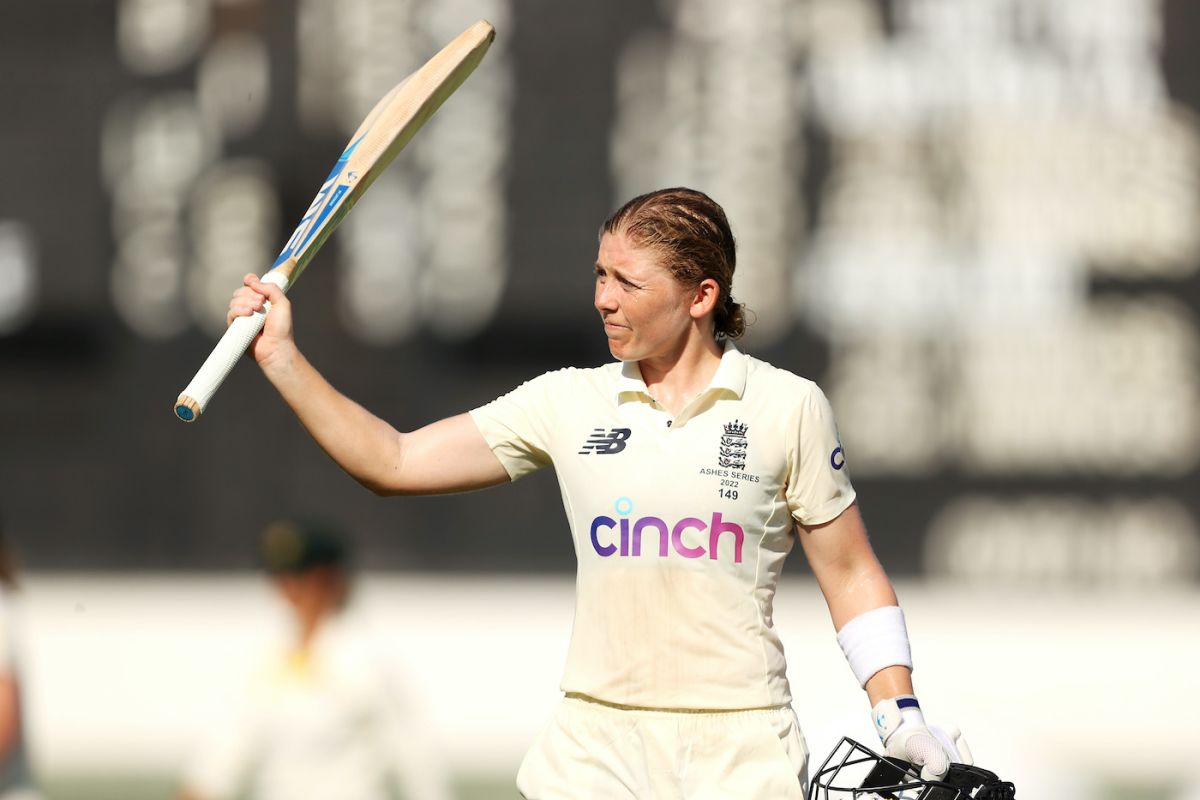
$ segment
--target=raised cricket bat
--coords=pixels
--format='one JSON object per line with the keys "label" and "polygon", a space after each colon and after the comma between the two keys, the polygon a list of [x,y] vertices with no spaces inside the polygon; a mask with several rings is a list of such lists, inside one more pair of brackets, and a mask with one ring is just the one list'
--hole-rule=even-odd
{"label": "raised cricket bat", "polygon": [[[482,20],[474,24],[384,96],[363,121],[263,280],[280,286],[285,292],[293,285],[324,242],[371,184],[441,105],[460,86],[482,60],[495,35],[492,25]],[[177,418],[192,423],[201,415],[218,388],[262,328],[270,304],[261,312],[235,320],[178,398],[174,408]]]}

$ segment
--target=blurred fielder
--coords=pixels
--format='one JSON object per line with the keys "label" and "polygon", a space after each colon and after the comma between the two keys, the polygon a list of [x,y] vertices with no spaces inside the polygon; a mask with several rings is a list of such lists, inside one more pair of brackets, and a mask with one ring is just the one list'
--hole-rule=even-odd
{"label": "blurred fielder", "polygon": [[231,800],[245,796],[260,800],[390,800],[401,787],[405,800],[450,800],[449,780],[410,704],[404,703],[393,673],[388,670],[361,626],[345,608],[350,588],[343,540],[325,525],[282,520],[266,528],[260,549],[263,565],[289,609],[294,625],[293,644],[260,674],[241,705],[231,710],[227,723],[212,732],[186,768],[179,800]]}

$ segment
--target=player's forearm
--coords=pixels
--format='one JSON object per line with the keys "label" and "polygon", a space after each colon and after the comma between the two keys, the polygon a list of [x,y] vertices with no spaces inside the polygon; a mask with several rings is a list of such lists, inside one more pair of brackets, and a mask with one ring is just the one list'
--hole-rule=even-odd
{"label": "player's forearm", "polygon": [[847,622],[865,612],[881,607],[898,605],[897,597],[890,582],[878,561],[872,555],[861,563],[851,562],[826,571],[820,582],[835,629],[840,630]]}
{"label": "player's forearm", "polygon": [[[840,630],[847,622],[865,612],[881,607],[898,605],[897,597],[889,579],[873,551],[866,543],[865,533],[859,524],[847,524],[844,531],[838,532],[847,534],[846,546],[810,554],[810,563],[826,601],[835,629]],[[857,517],[856,508],[846,512]]]}
{"label": "player's forearm", "polygon": [[[865,613],[891,606],[898,606],[898,601],[893,588],[881,565],[873,556],[870,563],[861,565],[856,569],[848,568],[834,578],[826,576],[831,585],[826,591],[826,598],[835,627],[840,633],[847,623]],[[872,705],[885,698],[914,693],[910,670],[907,666],[894,665],[884,668],[873,674],[864,686]]]}
{"label": "player's forearm", "polygon": [[[896,651],[895,659],[889,658],[882,663],[891,662],[891,666],[864,668],[862,664],[856,665],[856,658],[851,659],[851,665],[860,681],[877,668],[862,685],[873,707],[883,699],[914,694],[911,670],[909,666],[897,662],[910,658],[907,637],[895,594],[881,566],[858,584],[848,580],[845,592],[833,596],[830,609],[844,649],[848,647],[847,655],[858,650],[847,637],[853,627],[864,619],[861,615],[873,618],[876,614],[893,615],[897,618],[889,621],[889,629],[873,632],[877,642],[872,648],[885,647]],[[879,660],[879,654],[874,654],[870,658]],[[865,661],[869,657],[860,655]]]}
{"label": "player's forearm", "polygon": [[826,523],[800,529],[800,541],[810,566],[827,603],[834,626],[839,630],[850,620],[867,611],[884,606],[897,606],[896,595],[884,570],[870,545],[858,505],[852,504],[836,518]]}
{"label": "player's forearm", "polygon": [[882,700],[899,696],[915,694],[911,671],[907,666],[895,665],[879,670],[869,679],[864,687],[872,707]]}
{"label": "player's forearm", "polygon": [[296,347],[292,346],[275,354],[261,365],[263,372],[319,446],[348,474],[371,491],[383,494],[394,490],[397,466],[400,461],[400,434],[392,427],[334,388],[312,365]]}
{"label": "player's forearm", "polygon": [[874,705],[883,699],[913,693],[907,637],[895,592],[883,568],[870,546],[858,507],[853,505],[834,521],[803,531],[801,540],[818,583],[825,597],[840,642],[854,671]]}

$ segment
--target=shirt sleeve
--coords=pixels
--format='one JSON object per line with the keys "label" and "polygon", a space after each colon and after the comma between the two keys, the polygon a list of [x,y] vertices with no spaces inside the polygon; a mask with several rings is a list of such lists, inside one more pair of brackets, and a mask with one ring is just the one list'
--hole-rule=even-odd
{"label": "shirt sleeve", "polygon": [[554,422],[555,400],[563,372],[544,373],[493,401],[470,412],[472,418],[487,442],[513,480],[551,464],[550,450]]}
{"label": "shirt sleeve", "polygon": [[791,514],[800,524],[808,526],[822,524],[835,518],[854,502],[856,494],[849,478],[845,456],[829,401],[819,387],[812,383],[808,392],[801,398],[790,434],[793,438],[789,446],[789,470],[786,497]]}

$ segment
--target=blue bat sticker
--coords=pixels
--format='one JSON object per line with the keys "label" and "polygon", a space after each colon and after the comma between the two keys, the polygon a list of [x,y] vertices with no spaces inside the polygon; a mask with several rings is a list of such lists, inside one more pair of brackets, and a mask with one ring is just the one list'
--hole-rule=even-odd
{"label": "blue bat sticker", "polygon": [[305,248],[331,213],[337,208],[350,186],[358,177],[356,172],[347,173],[347,182],[342,182],[334,188],[351,155],[363,138],[361,137],[349,145],[335,164],[322,187],[288,240],[272,267],[277,267],[298,252]]}

